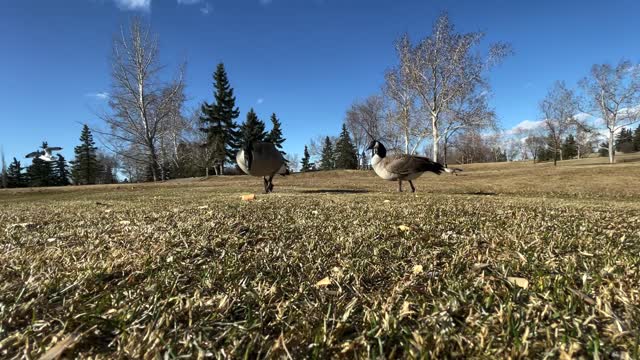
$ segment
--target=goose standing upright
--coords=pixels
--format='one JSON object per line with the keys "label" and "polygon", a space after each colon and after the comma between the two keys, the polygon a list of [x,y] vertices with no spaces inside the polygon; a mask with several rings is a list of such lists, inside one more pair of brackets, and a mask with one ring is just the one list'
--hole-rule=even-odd
{"label": "goose standing upright", "polygon": [[412,181],[426,172],[432,172],[439,175],[446,170],[444,166],[425,157],[403,154],[387,156],[387,151],[383,144],[377,140],[373,140],[367,149],[372,151],[371,165],[378,176],[385,180],[392,181],[398,181],[398,191],[402,193],[402,181],[408,181],[411,187],[412,192],[416,191]]}
{"label": "goose standing upright", "polygon": [[275,174],[287,175],[290,174],[286,165],[286,161],[274,144],[266,142],[256,142],[246,146],[237,153],[236,157],[236,161],[239,167],[247,174],[253,176],[262,176],[264,183],[264,192],[268,193],[273,191],[273,185],[272,181]]}

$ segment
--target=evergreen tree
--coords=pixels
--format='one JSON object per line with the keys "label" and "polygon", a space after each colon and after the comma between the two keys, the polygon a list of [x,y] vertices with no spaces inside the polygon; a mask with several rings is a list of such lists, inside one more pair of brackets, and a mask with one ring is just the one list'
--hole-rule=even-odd
{"label": "evergreen tree", "polygon": [[[35,187],[48,186],[52,186],[56,185],[56,180],[52,164],[54,162],[48,162],[35,157],[32,162],[32,163],[27,169],[27,173],[30,182],[30,186]],[[47,142],[43,142],[42,149],[48,148]]]}
{"label": "evergreen tree", "polygon": [[233,161],[235,153],[238,151],[240,145],[238,139],[238,126],[235,120],[240,114],[239,109],[235,104],[236,99],[234,95],[234,91],[230,84],[223,64],[219,63],[213,76],[214,80],[214,102],[210,104],[205,102],[201,108],[201,115],[200,119],[202,126],[201,130],[207,134],[207,142],[205,146],[208,147],[211,154],[211,158],[218,174],[222,176],[225,160]]}
{"label": "evergreen tree", "polygon": [[607,142],[602,142],[599,146],[598,152],[601,157],[608,157],[609,155],[608,146],[609,146]]}
{"label": "evergreen tree", "polygon": [[640,125],[638,125],[634,132],[633,141],[634,147],[634,151],[640,151]]}
{"label": "evergreen tree", "polygon": [[266,136],[265,141],[272,143],[276,146],[283,155],[287,155],[282,149],[282,143],[286,140],[283,135],[281,128],[281,123],[274,112],[271,116],[272,128]]}
{"label": "evergreen tree", "polygon": [[85,124],[81,132],[80,141],[82,143],[74,148],[75,159],[71,162],[72,166],[71,171],[71,175],[76,185],[81,185],[96,184],[98,172],[98,164],[96,152],[97,150],[92,134],[88,126]]}
{"label": "evergreen tree", "polygon": [[358,166],[357,151],[355,147],[352,142],[350,135],[347,129],[345,124],[343,124],[341,133],[339,138],[336,144],[335,155],[335,168],[342,169],[357,169]]}
{"label": "evergreen tree", "polygon": [[308,149],[308,148],[305,144],[303,159],[302,157],[301,166],[301,172],[305,172],[309,170],[310,170],[311,165],[310,162],[310,155]]}
{"label": "evergreen tree", "polygon": [[253,108],[248,112],[245,122],[240,126],[240,132],[241,146],[247,146],[255,142],[265,141],[267,135],[265,131],[265,123],[259,119]]}
{"label": "evergreen tree", "polygon": [[325,140],[321,155],[321,161],[320,170],[328,170],[335,169],[335,155],[333,149],[333,145],[328,135]]}
{"label": "evergreen tree", "polygon": [[[118,165],[115,157],[110,155],[103,152],[98,152],[98,169],[97,182],[100,184],[112,184],[117,183],[117,178],[115,174],[115,171]],[[168,169],[170,165],[166,165],[165,175],[171,172]]]}
{"label": "evergreen tree", "polygon": [[562,145],[562,150],[563,158],[565,159],[569,159],[573,158],[577,156],[577,144],[573,135],[569,134],[565,139],[565,140]]}
{"label": "evergreen tree", "polygon": [[615,150],[618,151],[622,151],[622,147],[627,143],[632,143],[633,141],[633,135],[630,129],[628,130],[624,128],[623,127],[617,135],[616,134],[615,145]]}
{"label": "evergreen tree", "polygon": [[23,187],[27,186],[27,180],[25,175],[22,171],[21,163],[14,157],[7,170],[7,186],[10,188],[16,188]]}
{"label": "evergreen tree", "polygon": [[620,151],[625,153],[634,152],[634,143],[633,145],[634,136],[632,130],[628,129],[622,128],[616,137],[615,143],[615,147],[616,151]]}
{"label": "evergreen tree", "polygon": [[65,186],[70,185],[69,178],[69,172],[67,163],[65,158],[60,154],[58,154],[58,157],[55,163],[55,169],[54,173],[55,185],[61,186]]}

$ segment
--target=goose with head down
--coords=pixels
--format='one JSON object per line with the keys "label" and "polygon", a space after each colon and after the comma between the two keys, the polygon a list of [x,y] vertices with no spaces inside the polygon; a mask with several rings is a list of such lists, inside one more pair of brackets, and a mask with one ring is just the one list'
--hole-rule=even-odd
{"label": "goose with head down", "polygon": [[384,180],[393,181],[398,181],[398,191],[402,193],[402,181],[408,181],[411,187],[412,192],[416,192],[415,185],[411,182],[426,172],[432,172],[439,175],[446,170],[444,166],[425,157],[403,154],[391,155],[387,155],[387,151],[383,144],[374,139],[366,150],[372,150],[371,164],[376,174]]}
{"label": "goose with head down", "polygon": [[264,192],[268,193],[273,191],[273,177],[277,174],[283,175],[288,175],[289,171],[286,165],[286,161],[283,156],[274,144],[266,142],[256,142],[244,146],[236,155],[236,161],[241,170],[247,174],[253,176],[259,176],[263,177],[264,185]]}

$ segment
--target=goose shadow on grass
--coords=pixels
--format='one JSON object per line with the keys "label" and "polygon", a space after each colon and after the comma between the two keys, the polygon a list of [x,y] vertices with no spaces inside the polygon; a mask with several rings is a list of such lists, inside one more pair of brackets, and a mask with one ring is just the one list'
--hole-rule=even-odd
{"label": "goose shadow on grass", "polygon": [[322,193],[331,194],[354,194],[369,193],[369,191],[364,189],[316,189],[312,190],[300,190],[296,191],[296,192],[304,194],[324,194]]}
{"label": "goose shadow on grass", "polygon": [[486,196],[495,196],[500,195],[496,192],[486,191],[472,191],[470,192],[461,192],[455,193],[453,194],[460,195],[467,195]]}

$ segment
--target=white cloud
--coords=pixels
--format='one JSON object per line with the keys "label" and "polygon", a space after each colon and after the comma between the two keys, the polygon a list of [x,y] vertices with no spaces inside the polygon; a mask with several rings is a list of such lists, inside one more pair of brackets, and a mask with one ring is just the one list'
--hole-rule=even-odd
{"label": "white cloud", "polygon": [[579,114],[574,115],[575,119],[579,121],[585,121],[593,118],[594,117],[590,114],[582,112],[578,113]]}
{"label": "white cloud", "polygon": [[213,9],[212,6],[208,3],[206,3],[200,8],[200,12],[204,15],[208,15]]}
{"label": "white cloud", "polygon": [[261,104],[265,101],[264,100],[263,98],[259,98],[257,101],[257,104]]}
{"label": "white cloud", "polygon": [[109,98],[110,96],[111,95],[107,92],[99,92],[97,93],[91,93],[85,94],[86,97],[90,97],[101,100],[105,100]]}
{"label": "white cloud", "polygon": [[125,10],[136,10],[149,11],[151,7],[151,0],[114,0],[117,6],[122,9]]}
{"label": "white cloud", "polygon": [[545,120],[539,120],[535,121],[529,120],[525,120],[514,126],[512,130],[531,130],[539,127],[543,125],[544,121]]}

